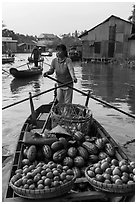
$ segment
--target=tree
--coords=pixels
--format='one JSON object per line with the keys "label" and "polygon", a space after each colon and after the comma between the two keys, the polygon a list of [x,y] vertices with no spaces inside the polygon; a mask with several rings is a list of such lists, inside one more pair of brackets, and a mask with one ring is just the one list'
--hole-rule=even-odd
{"label": "tree", "polygon": [[135,5],[133,5],[132,16],[131,14],[128,18],[128,20],[134,24],[135,24]]}

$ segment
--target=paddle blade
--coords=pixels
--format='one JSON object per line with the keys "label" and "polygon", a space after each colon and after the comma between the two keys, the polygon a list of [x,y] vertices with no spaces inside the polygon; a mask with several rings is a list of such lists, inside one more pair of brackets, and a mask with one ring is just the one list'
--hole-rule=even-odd
{"label": "paddle blade", "polygon": [[31,116],[32,124],[36,125],[36,112],[35,112],[32,98],[31,92],[29,92],[30,105],[31,111]]}

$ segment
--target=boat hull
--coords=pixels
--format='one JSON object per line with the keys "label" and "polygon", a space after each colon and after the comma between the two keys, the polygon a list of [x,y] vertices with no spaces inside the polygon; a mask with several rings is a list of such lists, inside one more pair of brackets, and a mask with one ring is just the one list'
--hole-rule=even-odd
{"label": "boat hull", "polygon": [[2,64],[11,63],[13,63],[15,59],[14,57],[4,57],[6,58],[2,58]]}
{"label": "boat hull", "polygon": [[[31,199],[31,202],[45,201],[48,202],[48,201],[57,202],[61,201],[64,202],[68,202],[76,201],[74,202],[83,201],[98,201],[98,202],[102,201],[111,202],[130,201],[134,201],[134,192],[130,194],[122,194],[122,195],[117,193],[117,194],[100,191],[93,190],[91,191],[87,190],[89,191],[77,192],[72,192],[68,194],[59,197],[47,199],[46,198],[37,200]],[[22,151],[24,143],[25,132],[29,131],[29,125],[31,124],[32,120],[32,115],[30,115],[25,122],[21,130],[15,153],[11,170],[9,177],[9,181],[14,174],[17,169],[19,164],[20,158],[22,158]],[[109,140],[109,142],[115,146],[117,150],[117,157],[120,159],[128,159],[127,155],[123,152],[116,142],[113,139],[100,124],[101,123],[97,122],[93,117],[93,121],[90,128],[91,133],[96,132],[96,134],[101,134],[101,135]],[[52,103],[44,105],[43,105],[38,108],[35,112],[37,120],[37,123],[38,129],[42,129],[43,126],[47,116],[51,108],[52,104]],[[16,194],[8,183],[7,185],[7,189],[4,200],[6,202],[23,202],[28,201],[28,199],[20,197]],[[86,183],[87,181],[86,177],[82,177],[84,178],[80,178],[76,179],[76,183]],[[47,128],[51,130],[51,121],[49,120]]]}
{"label": "boat hull", "polygon": [[12,68],[10,69],[10,73],[13,77],[18,78],[29,78],[33,76],[40,75],[42,74],[43,68],[42,67],[38,67],[38,68],[35,67],[30,69],[24,70],[17,70],[16,68]]}

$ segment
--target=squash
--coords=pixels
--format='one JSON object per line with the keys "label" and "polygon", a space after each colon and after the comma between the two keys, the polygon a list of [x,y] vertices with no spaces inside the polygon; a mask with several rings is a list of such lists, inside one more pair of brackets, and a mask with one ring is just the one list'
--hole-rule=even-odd
{"label": "squash", "polygon": [[68,153],[68,156],[73,158],[76,157],[77,153],[77,149],[74,147],[70,147],[68,150],[67,155]]}
{"label": "squash", "polygon": [[74,161],[74,165],[77,167],[83,167],[85,163],[84,159],[82,158],[84,157],[78,156],[76,157],[75,157]]}
{"label": "squash", "polygon": [[89,153],[88,152],[84,147],[80,146],[78,148],[78,152],[79,156],[83,157],[85,161],[86,160],[87,160],[89,156]]}
{"label": "squash", "polygon": [[71,168],[73,165],[73,159],[69,157],[65,157],[63,161],[63,165],[65,166],[69,166]]}
{"label": "squash", "polygon": [[98,154],[98,149],[96,145],[90,142],[86,141],[87,142],[83,142],[82,146],[90,153],[88,154]]}
{"label": "squash", "polygon": [[49,145],[44,145],[43,148],[43,153],[45,157],[45,158],[50,159],[52,156],[52,151]]}
{"label": "squash", "polygon": [[61,149],[63,150],[60,150],[54,153],[53,156],[53,161],[58,162],[60,162],[65,158],[66,154],[66,150],[65,149]]}
{"label": "squash", "polygon": [[27,153],[27,157],[31,163],[32,162],[35,160],[37,152],[36,147],[35,145],[31,145],[28,150]]}
{"label": "squash", "polygon": [[64,148],[64,146],[61,141],[57,141],[55,142],[51,145],[51,149],[55,152]]}

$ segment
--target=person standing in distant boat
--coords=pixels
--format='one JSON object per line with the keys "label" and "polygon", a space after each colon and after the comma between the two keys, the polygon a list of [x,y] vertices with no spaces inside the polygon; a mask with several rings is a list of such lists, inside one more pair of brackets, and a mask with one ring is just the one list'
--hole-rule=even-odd
{"label": "person standing in distant boat", "polygon": [[38,61],[40,57],[40,51],[38,47],[39,46],[35,46],[33,50],[32,49],[31,58],[35,60],[34,61],[35,67],[38,67]]}
{"label": "person standing in distant boat", "polygon": [[[63,83],[72,82],[68,85],[72,87],[72,88],[66,87],[62,87],[57,89],[57,99],[59,103],[72,103],[73,94],[73,82],[76,83],[77,83],[77,79],[74,72],[74,68],[72,62],[72,61],[69,57],[68,59],[68,55],[66,47],[64,44],[59,44],[56,49],[57,51],[57,52],[56,56],[58,56],[52,60],[50,69],[46,72],[44,73],[44,77],[45,77],[54,73],[55,71],[57,80]],[[59,83],[58,85],[60,85]]]}

